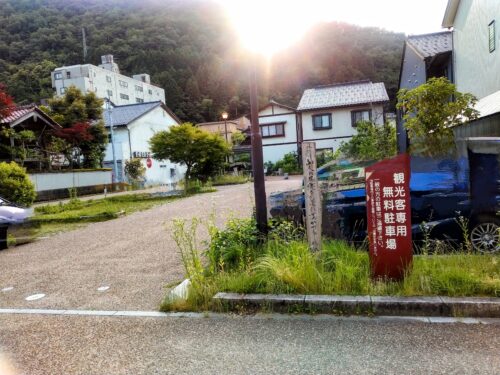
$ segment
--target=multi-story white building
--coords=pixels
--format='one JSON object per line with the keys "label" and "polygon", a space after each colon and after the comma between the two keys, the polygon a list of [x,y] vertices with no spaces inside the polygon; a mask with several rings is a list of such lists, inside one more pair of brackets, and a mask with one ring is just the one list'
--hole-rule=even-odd
{"label": "multi-story white building", "polygon": [[356,126],[359,121],[370,121],[380,125],[384,123],[384,104],[388,103],[389,99],[384,83],[374,83],[367,80],[363,81],[349,82],[318,87],[305,90],[297,109],[300,113],[300,125],[302,137],[301,141],[315,141],[317,151],[327,150],[334,151],[338,149],[343,142],[349,141],[356,132]]}
{"label": "multi-story white building", "polygon": [[98,66],[90,64],[66,66],[56,68],[51,74],[52,82],[52,86],[55,90],[57,95],[63,95],[68,87],[75,86],[83,92],[94,92],[100,98],[108,98],[116,105],[124,105],[138,103],[158,101],[165,103],[165,93],[163,89],[150,83],[150,75],[144,73],[135,75],[131,78],[124,75],[120,74],[118,66],[114,61],[112,55],[105,55],[101,57],[102,63]]}

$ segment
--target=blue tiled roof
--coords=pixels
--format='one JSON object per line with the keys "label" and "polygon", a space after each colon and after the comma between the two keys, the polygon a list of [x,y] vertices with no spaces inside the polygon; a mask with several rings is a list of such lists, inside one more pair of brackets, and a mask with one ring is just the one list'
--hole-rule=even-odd
{"label": "blue tiled roof", "polygon": [[111,113],[111,120],[107,109],[104,111],[103,116],[106,128],[110,126],[112,119],[113,126],[124,126],[129,124],[146,113],[157,107],[162,105],[161,101],[157,101],[155,102],[141,103],[112,107],[110,111]]}

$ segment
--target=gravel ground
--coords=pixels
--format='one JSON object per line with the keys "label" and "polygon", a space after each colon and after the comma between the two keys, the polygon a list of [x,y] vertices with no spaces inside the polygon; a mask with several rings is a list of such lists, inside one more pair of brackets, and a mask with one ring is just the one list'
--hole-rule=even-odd
{"label": "gravel ground", "polygon": [[[0,307],[59,308],[117,310],[156,310],[165,292],[164,285],[182,279],[183,271],[177,249],[171,238],[172,220],[176,218],[189,219],[195,217],[202,218],[205,223],[215,209],[218,224],[222,225],[229,216],[249,217],[253,204],[253,186],[249,184],[231,186],[219,187],[217,192],[199,195],[165,204],[146,211],[138,212],[125,217],[105,222],[90,224],[83,228],[56,235],[50,238],[0,252],[0,262],[2,269],[0,276]],[[267,192],[290,189],[300,186],[301,179],[296,177],[291,180],[271,179],[265,183]],[[25,297],[39,293],[46,294],[44,298],[33,301],[25,301]],[[102,286],[109,286],[108,290],[101,292],[96,289]]]}
{"label": "gravel ground", "polygon": [[227,316],[212,318],[119,318],[47,316],[20,316],[9,315],[0,317],[0,345],[23,373],[32,375],[85,374],[132,374],[313,374],[490,374],[500,374],[500,325],[428,324],[415,322],[348,319],[340,320],[329,319],[263,318]]}

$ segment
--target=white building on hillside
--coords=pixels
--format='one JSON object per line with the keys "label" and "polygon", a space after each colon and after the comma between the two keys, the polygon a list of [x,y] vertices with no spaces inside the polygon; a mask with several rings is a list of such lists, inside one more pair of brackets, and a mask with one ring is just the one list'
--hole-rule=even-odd
{"label": "white building on hillside", "polygon": [[158,101],[165,103],[165,93],[163,89],[150,83],[150,75],[144,73],[135,75],[131,78],[124,75],[120,74],[118,66],[113,59],[113,55],[105,55],[101,57],[102,63],[98,66],[90,64],[66,66],[57,68],[51,73],[52,85],[57,95],[64,95],[66,89],[71,86],[75,86],[83,92],[94,92],[100,98],[109,98],[115,105],[124,105],[138,103]]}
{"label": "white building on hillside", "polygon": [[[149,140],[156,132],[165,130],[174,125],[180,124],[179,120],[171,110],[161,101],[142,103],[112,107],[104,112],[105,125],[110,136],[110,126],[113,125],[114,144],[118,170],[116,174],[119,182],[125,181],[124,171],[125,161],[132,158],[140,158],[146,169],[146,185],[165,185],[172,186],[182,179],[185,171],[184,167],[166,160],[156,160],[152,158],[149,146]],[[112,144],[108,143],[104,163],[106,167],[113,168],[113,159]]]}
{"label": "white building on hillside", "polygon": [[274,163],[283,158],[285,154],[293,152],[298,153],[299,143],[300,137],[297,118],[297,114],[294,108],[281,104],[271,99],[267,105],[260,109],[259,114],[259,124],[262,138],[264,163],[270,161]]}
{"label": "white building on hillside", "polygon": [[347,142],[356,132],[356,124],[362,120],[371,121],[377,124],[384,124],[384,106],[389,100],[384,83],[376,83],[366,80],[364,81],[349,82],[318,87],[305,90],[297,109],[300,113],[300,122],[302,141],[315,141],[318,153],[324,150],[336,151],[343,142]]}

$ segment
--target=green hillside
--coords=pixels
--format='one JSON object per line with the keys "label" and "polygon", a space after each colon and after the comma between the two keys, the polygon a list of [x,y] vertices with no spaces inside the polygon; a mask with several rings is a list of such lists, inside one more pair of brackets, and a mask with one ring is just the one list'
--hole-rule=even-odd
{"label": "green hillside", "polygon": [[[112,53],[122,72],[128,75],[145,72],[151,75],[152,81],[165,89],[167,105],[172,108],[181,119],[198,122],[215,120],[223,109],[228,109],[233,117],[248,111],[248,57],[239,47],[236,34],[217,2],[187,0],[0,0],[0,81],[5,84],[18,103],[34,102],[51,96],[50,73],[57,66],[83,63],[81,28],[85,26],[88,48],[87,63],[99,64],[101,55]],[[329,23],[319,25],[304,36],[302,40],[274,57],[270,70],[261,63],[259,81],[261,100],[272,97],[295,107],[303,89],[311,86],[366,78],[385,82],[392,99],[396,90],[404,36],[374,28],[363,28],[344,24]]]}

